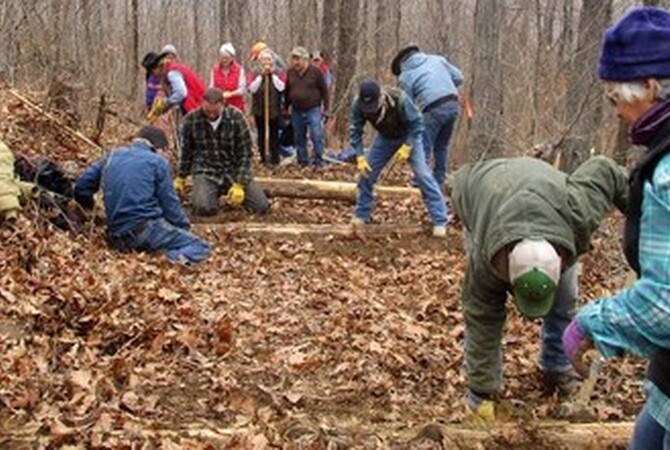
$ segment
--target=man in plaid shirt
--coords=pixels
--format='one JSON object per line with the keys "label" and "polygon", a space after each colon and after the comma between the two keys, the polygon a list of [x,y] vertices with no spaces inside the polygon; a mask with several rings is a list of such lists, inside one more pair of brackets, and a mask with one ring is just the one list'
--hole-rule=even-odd
{"label": "man in plaid shirt", "polygon": [[269,208],[269,202],[261,188],[253,179],[251,172],[251,156],[252,146],[249,128],[243,113],[235,108],[225,106],[222,92],[216,88],[209,88],[205,93],[202,106],[185,117],[182,133],[182,151],[175,187],[178,192],[183,192],[185,177],[193,175],[192,205],[197,215],[213,215],[218,211],[220,194],[226,193],[226,202],[233,207],[243,207],[252,213],[265,214]]}

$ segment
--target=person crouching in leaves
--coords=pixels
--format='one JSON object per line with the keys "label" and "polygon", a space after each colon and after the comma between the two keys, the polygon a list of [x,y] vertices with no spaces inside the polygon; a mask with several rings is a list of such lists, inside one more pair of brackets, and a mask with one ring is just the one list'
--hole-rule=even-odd
{"label": "person crouching in leaves", "polygon": [[204,216],[216,214],[219,209],[219,196],[226,193],[226,202],[233,207],[243,207],[252,213],[263,214],[269,210],[269,202],[262,189],[253,179],[251,171],[251,157],[252,145],[249,127],[243,113],[233,106],[225,106],[223,92],[216,88],[208,88],[205,93],[202,106],[185,117],[182,129],[182,153],[175,185],[178,192],[184,192],[185,177],[193,176],[193,186],[191,196],[192,205],[196,214]]}
{"label": "person crouching in leaves", "polygon": [[589,159],[569,175],[542,161],[532,158],[502,158],[464,165],[449,180],[454,211],[463,224],[467,264],[462,295],[462,306],[465,323],[464,353],[469,417],[475,421],[500,419],[499,406],[496,400],[503,384],[503,334],[508,313],[507,298],[510,293],[518,310],[525,318],[542,321],[539,362],[546,391],[569,397],[580,384],[563,350],[562,334],[572,317],[578,292],[578,258],[589,250],[592,234],[614,206],[622,212],[626,211],[629,195],[626,170],[604,155]]}
{"label": "person crouching in leaves", "polygon": [[269,155],[269,165],[274,166],[278,165],[280,161],[278,144],[279,120],[281,105],[281,96],[285,89],[285,75],[280,75],[274,66],[274,54],[267,48],[259,55],[260,70],[252,74],[248,88],[252,96],[252,111],[258,133],[258,145],[261,161],[265,166]]}
{"label": "person crouching in leaves", "polygon": [[[409,161],[416,178],[425,204],[433,222],[433,236],[446,237],[447,211],[445,199],[428,166],[423,151],[423,123],[421,114],[409,97],[398,89],[383,89],[375,80],[369,79],[362,82],[359,87],[359,95],[352,105],[350,133],[350,145],[357,153],[357,165],[359,172],[357,202],[352,223],[353,227],[360,227],[370,219],[373,205],[373,194],[374,186],[384,166],[395,156],[396,160]],[[370,123],[378,132],[367,155],[364,155],[362,138],[366,121]],[[404,145],[408,141],[410,146]]]}
{"label": "person crouching in leaves", "polygon": [[154,126],[146,126],[139,131],[135,140],[128,146],[115,149],[87,168],[77,180],[75,187],[75,200],[86,209],[93,209],[95,192],[102,188],[107,224],[107,238],[112,247],[122,251],[165,251],[168,261],[187,264],[200,262],[209,257],[210,249],[206,242],[189,232],[190,225],[174,189],[168,161],[155,152],[169,146],[165,132]]}

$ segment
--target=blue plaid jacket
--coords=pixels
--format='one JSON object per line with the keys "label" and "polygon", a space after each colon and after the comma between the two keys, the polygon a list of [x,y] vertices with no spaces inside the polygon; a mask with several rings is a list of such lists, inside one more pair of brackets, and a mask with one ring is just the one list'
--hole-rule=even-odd
{"label": "blue plaid jacket", "polygon": [[[599,351],[606,357],[615,357],[626,351],[648,358],[659,348],[670,349],[670,155],[665,155],[655,168],[651,182],[647,181],[644,186],[639,243],[640,278],[629,288],[621,291],[615,295],[601,299],[586,306],[578,313],[577,318],[582,328],[592,339]],[[666,430],[670,430],[670,400],[651,381],[645,383],[648,398],[647,403],[650,413]]]}

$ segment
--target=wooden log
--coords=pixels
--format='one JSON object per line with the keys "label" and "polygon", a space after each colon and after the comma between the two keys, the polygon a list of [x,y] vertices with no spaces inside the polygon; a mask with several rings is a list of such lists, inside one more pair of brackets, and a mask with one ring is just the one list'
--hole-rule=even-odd
{"label": "wooden log", "polygon": [[632,435],[634,422],[598,423],[573,423],[561,421],[533,421],[520,424],[516,423],[500,423],[481,425],[456,424],[443,426],[431,425],[425,427],[415,436],[414,440],[422,438],[450,444],[446,448],[487,448],[495,444],[495,448],[517,447],[528,448],[530,444],[538,448],[602,449],[622,446],[626,447]]}
{"label": "wooden log", "polygon": [[[286,179],[264,178],[260,177],[255,179],[269,197],[281,197],[294,198],[335,200],[355,202],[357,191],[356,183],[351,182],[333,181],[326,181],[306,179]],[[413,195],[420,195],[419,189],[409,187],[387,186],[375,186],[375,195],[387,197],[395,197],[402,198]]]}
{"label": "wooden log", "polygon": [[414,235],[429,234],[430,228],[417,225],[375,224],[369,224],[359,228],[354,231],[350,224],[308,224],[290,223],[286,224],[238,222],[216,223],[204,218],[197,218],[201,221],[193,224],[195,230],[209,230],[231,234],[258,234],[265,235],[322,236],[333,235],[349,237],[364,236],[374,237],[379,236],[385,236],[397,234],[402,235]]}

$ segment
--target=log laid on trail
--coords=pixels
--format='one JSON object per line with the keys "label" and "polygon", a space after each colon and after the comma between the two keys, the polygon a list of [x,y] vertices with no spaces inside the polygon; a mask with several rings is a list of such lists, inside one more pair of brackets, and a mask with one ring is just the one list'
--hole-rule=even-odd
{"label": "log laid on trail", "polygon": [[533,421],[522,425],[510,423],[506,424],[490,424],[482,428],[453,425],[447,425],[439,428],[442,436],[456,445],[468,448],[474,444],[486,442],[491,440],[505,442],[510,445],[524,443],[531,439],[540,448],[600,449],[627,445],[632,435],[634,422],[600,423],[573,423],[561,421]]}
{"label": "log laid on trail", "polygon": [[[327,181],[304,179],[286,179],[264,178],[260,177],[255,179],[269,197],[280,197],[310,199],[314,199],[337,200],[355,202],[357,190],[356,183],[351,182],[333,181]],[[420,195],[419,189],[409,187],[387,186],[375,186],[375,195],[386,197],[398,197],[403,198],[412,195]]]}
{"label": "log laid on trail", "polygon": [[195,229],[207,229],[220,232],[234,234],[290,235],[334,235],[350,237],[360,236],[367,237],[398,235],[412,235],[429,234],[430,228],[417,225],[375,224],[369,224],[362,227],[355,233],[349,224],[302,224],[296,223],[290,224],[237,222],[218,223],[202,218],[203,222],[193,223]]}

